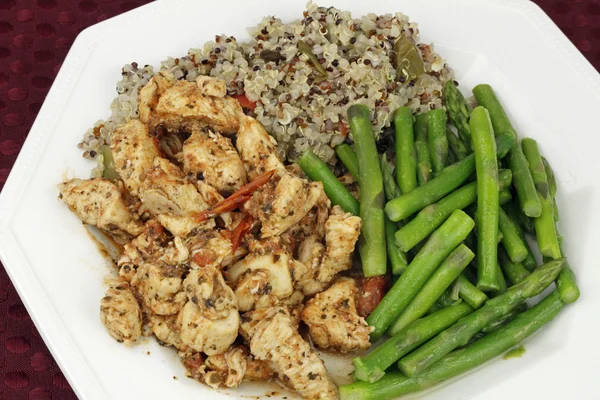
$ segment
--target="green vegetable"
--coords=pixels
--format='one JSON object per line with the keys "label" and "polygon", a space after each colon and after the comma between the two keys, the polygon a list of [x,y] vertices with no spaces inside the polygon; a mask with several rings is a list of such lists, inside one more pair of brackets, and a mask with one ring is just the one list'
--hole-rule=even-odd
{"label": "green vegetable", "polygon": [[103,178],[114,181],[120,179],[120,177],[116,169],[112,152],[111,148],[106,145],[102,147],[103,164],[104,166],[103,174]]}
{"label": "green vegetable", "polygon": [[413,41],[403,33],[402,33],[395,43],[394,46],[395,59],[396,75],[396,80],[402,82],[408,82],[414,80],[424,73],[425,73],[425,68],[418,49]]}
{"label": "green vegetable", "polygon": [[421,317],[426,314],[427,310],[432,306],[441,295],[458,277],[462,271],[474,257],[473,253],[465,244],[460,244],[441,264],[390,328],[387,333],[392,336],[398,333],[404,328]]}
{"label": "green vegetable", "polygon": [[509,323],[500,329],[485,336],[466,347],[448,354],[437,363],[417,376],[412,378],[407,377],[398,372],[389,372],[374,384],[360,381],[339,387],[340,400],[390,400],[411,393],[423,390],[474,368],[502,354],[527,338],[553,319],[560,312],[564,305],[557,294],[554,292],[529,310],[518,315]]}
{"label": "green vegetable", "polygon": [[461,299],[475,309],[479,308],[480,306],[488,300],[488,298],[486,294],[478,289],[471,282],[468,278],[461,274],[457,279],[459,286],[459,295]]}
{"label": "green vegetable", "polygon": [[474,227],[474,221],[462,211],[456,210],[440,228],[433,233],[423,247],[367,319],[368,324],[376,329],[370,334],[373,341],[379,339],[389,327],[399,316],[417,294],[439,265],[460,243]]}
{"label": "green vegetable", "polygon": [[389,258],[392,269],[392,273],[395,275],[399,275],[402,274],[408,265],[407,257],[404,252],[403,252],[397,247],[394,239],[394,235],[396,231],[396,225],[385,216],[385,224],[386,242],[388,258]]}
{"label": "green vegetable", "polygon": [[431,158],[429,150],[427,127],[428,123],[428,118],[427,113],[415,115],[414,133],[415,135],[414,147],[415,145],[417,164],[417,181],[419,186],[420,186],[426,183],[430,180],[432,172]]}
{"label": "green vegetable", "polygon": [[529,271],[525,268],[521,262],[513,262],[504,248],[500,247],[498,250],[498,254],[499,262],[503,272],[512,284],[516,284],[520,282],[529,275]]}
{"label": "green vegetable", "polygon": [[472,149],[472,144],[471,133],[469,123],[469,118],[471,110],[464,97],[452,80],[448,80],[444,87],[444,95],[446,108],[451,121],[457,129],[460,139],[467,149]]}
{"label": "green vegetable", "polygon": [[548,181],[543,161],[536,141],[530,138],[524,138],[521,142],[522,150],[527,160],[534,184],[540,196],[544,197],[548,197],[549,195]]}
{"label": "green vegetable", "polygon": [[409,107],[399,107],[394,114],[394,121],[396,136],[396,140],[395,144],[396,150],[396,176],[398,185],[402,193],[408,193],[417,187],[416,156],[414,144],[413,116]]}
{"label": "green vegetable", "polygon": [[360,215],[363,223],[359,246],[359,251],[361,258],[363,273],[366,278],[385,274],[387,262],[385,236],[385,217],[383,209],[385,202],[382,173],[372,128],[369,108],[363,105],[353,105],[348,108],[348,117],[355,144],[359,168],[360,206]]}
{"label": "green vegetable", "polygon": [[431,314],[412,323],[365,356],[361,358],[355,358],[353,362],[355,367],[354,377],[357,379],[368,382],[374,382],[380,379],[385,374],[385,370],[400,358],[453,324],[461,318],[474,311],[468,304],[461,303],[438,310]]}
{"label": "green vegetable", "polygon": [[309,178],[314,181],[319,181],[323,183],[324,190],[333,205],[340,205],[345,211],[356,215],[360,215],[360,206],[357,200],[353,197],[339,180],[335,176],[324,162],[309,149],[298,159],[298,164]]}
{"label": "green vegetable", "polygon": [[490,333],[494,331],[499,329],[511,321],[519,314],[527,310],[527,306],[526,303],[521,303],[508,313],[502,317],[490,323],[484,327],[481,331],[481,333]]}
{"label": "green vegetable", "polygon": [[517,207],[511,202],[506,202],[502,207],[517,229],[520,238],[525,245],[527,249],[528,253],[526,257],[523,261],[523,265],[527,270],[531,271],[537,267],[537,262],[533,254],[525,237],[525,234],[522,228],[521,218],[523,218],[527,221],[531,221],[533,228],[533,221],[528,217],[522,214],[521,210]]}
{"label": "green vegetable", "polygon": [[432,161],[433,174],[436,176],[441,173],[443,169],[447,166],[449,146],[446,131],[446,112],[442,109],[436,109],[428,112],[428,135],[429,149]]}
{"label": "green vegetable", "polygon": [[344,143],[339,145],[335,147],[335,151],[337,156],[342,162],[348,171],[354,178],[354,179],[358,179],[358,160],[354,151],[350,145]]}
{"label": "green vegetable", "polygon": [[503,205],[510,202],[512,199],[512,195],[510,191],[511,190],[506,189],[505,190],[501,190],[499,193],[499,204],[502,205]]}
{"label": "green vegetable", "polygon": [[457,159],[459,161],[463,159],[471,153],[461,139],[457,137],[451,129],[447,127],[447,137],[450,149]]}
{"label": "green vegetable", "polygon": [[328,77],[327,71],[324,66],[320,63],[318,58],[313,52],[311,46],[304,41],[300,40],[297,45],[298,50],[307,56],[309,60],[313,66],[316,72],[315,81],[317,83],[327,79]]}
{"label": "green vegetable", "polygon": [[458,347],[467,343],[470,338],[488,324],[506,314],[526,299],[537,295],[547,288],[558,275],[564,266],[565,260],[560,259],[552,261],[541,266],[533,272],[520,283],[511,287],[503,294],[493,299],[487,301],[485,305],[468,316],[463,318],[428,342],[399,361],[399,367],[404,374],[410,377],[416,376],[427,368],[443,358],[447,354]]}
{"label": "green vegetable", "polygon": [[497,243],[499,199],[498,167],[497,163],[493,130],[488,111],[481,106],[474,109],[471,115],[470,124],[476,164],[477,180],[477,208],[476,219],[478,236],[477,257],[478,276],[477,287],[484,291],[491,291],[500,289],[496,275],[497,259]]}
{"label": "green vegetable", "polygon": [[528,249],[521,236],[517,226],[510,218],[503,209],[501,206],[499,212],[498,226],[501,233],[503,234],[502,245],[514,263],[519,263],[525,260],[528,254]]}
{"label": "green vegetable", "polygon": [[381,159],[381,168],[384,188],[384,192],[386,200],[388,201],[393,199],[399,197],[402,193],[396,184],[395,180],[392,173],[391,168],[387,160],[386,154],[384,153]]}

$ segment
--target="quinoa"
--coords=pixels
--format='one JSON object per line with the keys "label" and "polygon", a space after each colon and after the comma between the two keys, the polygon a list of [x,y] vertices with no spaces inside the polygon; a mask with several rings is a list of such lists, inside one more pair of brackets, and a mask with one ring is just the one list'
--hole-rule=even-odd
{"label": "quinoa", "polygon": [[[350,12],[330,7],[320,7],[310,1],[302,19],[286,24],[276,17],[266,17],[256,27],[248,29],[252,40],[241,44],[232,36],[220,35],[200,48],[190,49],[187,55],[179,58],[170,57],[161,63],[158,72],[172,79],[193,81],[199,75],[218,77],[226,82],[228,94],[232,96],[244,96],[255,107],[245,111],[257,119],[278,142],[278,150],[287,160],[294,161],[304,150],[311,149],[326,162],[335,163],[334,147],[345,141],[351,141],[346,114],[348,106],[357,103],[365,104],[373,111],[372,122],[375,136],[378,140],[383,130],[391,124],[393,112],[399,107],[406,105],[416,113],[443,107],[441,94],[444,83],[453,79],[452,71],[430,45],[420,43],[418,26],[401,13],[381,15],[369,14],[360,18],[352,18]],[[103,144],[109,144],[111,132],[131,118],[138,118],[138,92],[155,73],[150,65],[140,69],[136,63],[125,65],[117,89],[118,95],[111,105],[111,116],[105,121],[100,121],[86,133],[79,147],[84,150],[84,157],[101,159]],[[424,64],[425,73],[412,80],[397,79],[393,58],[394,44],[402,34],[416,45]],[[308,45],[326,75],[319,74],[309,56],[298,48],[300,41],[303,46]],[[100,164],[91,174],[97,176],[103,171]]]}

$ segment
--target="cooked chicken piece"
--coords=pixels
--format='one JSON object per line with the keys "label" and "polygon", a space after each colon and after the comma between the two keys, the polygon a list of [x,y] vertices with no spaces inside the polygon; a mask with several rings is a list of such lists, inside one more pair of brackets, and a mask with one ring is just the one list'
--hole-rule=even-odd
{"label": "cooked chicken piece", "polygon": [[120,192],[116,185],[106,179],[96,178],[87,180],[73,179],[62,183],[58,185],[60,192],[59,198],[65,202],[71,211],[75,213],[84,223],[95,226],[109,233],[121,241],[129,240],[130,236],[138,236],[143,230],[143,224],[134,218],[124,201]]}
{"label": "cooked chicken piece", "polygon": [[356,200],[360,200],[360,196],[358,183],[352,175],[348,173],[339,177],[338,179],[346,188],[350,193]]}
{"label": "cooked chicken piece", "polygon": [[203,95],[217,97],[226,97],[227,91],[225,81],[211,76],[200,75],[196,78],[195,82]]}
{"label": "cooked chicken piece", "polygon": [[322,361],[307,342],[302,339],[297,330],[291,316],[285,307],[278,306],[266,309],[261,309],[247,313],[242,316],[242,322],[240,331],[250,345],[250,351],[259,360],[271,361],[282,382],[307,399],[337,399],[337,390]]}
{"label": "cooked chicken piece", "polygon": [[352,264],[352,257],[356,243],[359,237],[362,224],[360,217],[354,216],[349,213],[345,213],[340,206],[334,206],[330,215],[325,225],[326,233],[326,251],[322,261],[316,278],[321,282],[330,282],[337,273],[351,268]]}
{"label": "cooked chicken piece", "polygon": [[151,168],[155,158],[161,156],[157,146],[157,141],[148,134],[148,130],[145,124],[137,119],[131,119],[124,125],[113,132],[111,136],[111,148],[116,170],[125,184],[127,189],[131,195],[137,196],[142,183],[141,180],[143,173]]}
{"label": "cooked chicken piece", "polygon": [[190,250],[192,260],[201,267],[205,267],[209,266],[219,268],[231,265],[247,254],[247,250],[241,246],[237,249],[235,254],[231,254],[232,246],[230,238],[230,232],[226,231],[218,231],[214,230],[204,232],[201,234],[193,237],[188,240],[188,246]]}
{"label": "cooked chicken piece", "polygon": [[216,389],[222,387],[237,387],[242,380],[268,380],[274,378],[276,375],[268,362],[254,359],[245,345],[236,345],[229,348],[226,353],[210,356],[205,359],[198,353],[191,354],[184,357],[183,362],[187,370],[187,375]]}
{"label": "cooked chicken piece", "polygon": [[184,347],[179,333],[179,328],[177,325],[177,315],[164,316],[153,314],[149,314],[148,317],[152,333],[154,334],[162,346],[173,346],[178,349],[182,349]]}
{"label": "cooked chicken piece", "polygon": [[209,207],[192,183],[185,182],[183,172],[169,161],[163,158],[158,157],[154,160],[152,168],[143,175],[143,187],[140,191],[140,197],[149,211],[156,215],[161,224],[176,236],[185,236],[196,228],[209,229],[215,226],[213,219],[203,222],[197,222],[194,216]]}
{"label": "cooked chicken piece", "polygon": [[303,301],[305,297],[302,291],[298,290],[294,290],[294,291],[291,296],[284,299],[280,301],[280,304],[290,307],[292,307],[301,306]]}
{"label": "cooked chicken piece", "polygon": [[280,235],[300,221],[315,205],[319,200],[323,192],[322,182],[311,182],[297,177],[285,171],[279,171],[266,184],[256,191],[244,207],[252,216],[261,221],[262,225],[261,236],[265,238]]}
{"label": "cooked chicken piece", "polygon": [[349,278],[342,278],[325,291],[318,294],[308,301],[302,313],[302,319],[309,328],[309,333],[316,346],[322,349],[333,349],[344,353],[359,350],[364,350],[370,348],[369,335],[373,328],[368,326],[365,320],[358,315],[355,304],[355,299],[358,291],[355,281]]}
{"label": "cooked chicken piece", "polygon": [[119,342],[129,345],[136,341],[141,336],[142,320],[142,315],[139,305],[130,289],[128,285],[125,284],[112,287],[107,290],[105,296],[101,301],[100,312],[100,318],[111,336]]}
{"label": "cooked chicken piece", "polygon": [[185,294],[179,293],[182,287],[182,281],[183,269],[178,267],[164,266],[161,267],[153,264],[144,263],[138,267],[136,272],[131,281],[131,284],[137,297],[141,300],[143,305],[148,308],[150,312],[160,315],[168,315],[177,314],[185,302]]}
{"label": "cooked chicken piece", "polygon": [[316,280],[320,264],[326,249],[317,235],[310,235],[302,242],[298,248],[298,261],[302,263],[305,269],[298,268],[298,272],[295,274],[296,278],[295,287],[302,291],[306,295],[312,295],[322,291],[327,286],[327,282],[321,282]]}
{"label": "cooked chicken piece", "polygon": [[151,78],[147,84],[139,90],[139,119],[144,123],[148,123],[152,114],[155,110],[160,97],[164,92],[167,89],[173,85],[174,81],[168,77],[166,77],[159,72]]}
{"label": "cooked chicken piece", "polygon": [[283,170],[284,167],[276,148],[277,143],[274,138],[269,135],[261,124],[253,118],[243,115],[240,119],[240,125],[236,142],[236,148],[243,162],[249,178],[251,180],[271,170]]}
{"label": "cooked chicken piece", "polygon": [[214,129],[224,134],[232,134],[238,131],[240,124],[239,118],[243,113],[238,101],[231,97],[217,97],[205,95],[196,83],[184,81],[178,81],[166,89],[159,99],[150,122],[151,126],[161,125],[169,131],[189,131],[191,126],[201,127],[206,126]]}
{"label": "cooked chicken piece", "polygon": [[221,194],[228,195],[234,192],[246,183],[246,173],[244,166],[237,152],[233,146],[230,139],[223,136],[218,133],[207,131],[194,133],[183,143],[183,168],[186,173],[192,173],[205,180],[205,182],[217,189]]}
{"label": "cooked chicken piece", "polygon": [[288,229],[280,236],[285,245],[295,253],[298,246],[303,240],[309,236],[315,236],[319,239],[323,239],[325,235],[325,226],[326,222],[329,217],[329,212],[331,208],[331,203],[324,191],[323,191],[316,203],[304,217],[299,222]]}
{"label": "cooked chicken piece", "polygon": [[293,260],[290,254],[280,246],[278,238],[260,242],[254,241],[251,245],[251,253],[242,260],[236,263],[227,270],[227,278],[234,289],[240,311],[247,311],[257,308],[269,307],[290,296],[293,292],[293,284],[290,269]]}
{"label": "cooked chicken piece", "polygon": [[[179,315],[178,319],[181,323],[181,341],[193,351],[203,352],[209,355],[224,353],[237,337],[239,324],[239,316],[237,306],[237,301],[233,292],[225,283],[219,270],[213,267],[204,267],[191,270],[184,282],[184,290],[189,300]],[[196,264],[192,264],[192,268],[198,268]]]}
{"label": "cooked chicken piece", "polygon": [[[196,186],[203,199],[212,208],[224,200],[224,197],[215,188],[203,181],[196,181]],[[243,217],[240,213],[231,211],[231,212],[222,213],[215,217],[215,221],[219,227],[223,227],[231,231]]]}

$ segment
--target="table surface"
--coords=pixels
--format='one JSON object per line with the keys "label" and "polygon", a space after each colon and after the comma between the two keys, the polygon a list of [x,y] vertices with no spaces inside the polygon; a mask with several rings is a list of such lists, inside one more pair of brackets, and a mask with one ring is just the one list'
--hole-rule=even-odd
{"label": "table surface", "polygon": [[[89,26],[144,4],[146,0],[123,1],[113,0],[0,0],[0,187],[1,191],[22,145],[66,54],[78,33]],[[77,399],[75,395],[42,340],[5,271],[0,264],[0,400],[26,400]],[[600,68],[600,2],[596,0],[535,0],[596,68]]]}

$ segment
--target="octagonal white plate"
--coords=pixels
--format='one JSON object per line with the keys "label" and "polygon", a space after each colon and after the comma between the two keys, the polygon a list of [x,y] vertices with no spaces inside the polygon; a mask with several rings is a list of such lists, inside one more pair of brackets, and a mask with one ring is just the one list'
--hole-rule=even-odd
{"label": "octagonal white plate", "polygon": [[[221,33],[233,34],[242,41],[246,36],[245,28],[258,22],[266,14],[276,15],[287,21],[301,17],[304,1],[206,1],[182,0],[154,3],[92,27],[82,32],[72,47],[43,106],[0,197],[0,257],[43,338],[81,399],[108,399],[229,398],[183,377],[184,372],[173,351],[149,341],[128,349],[108,337],[99,321],[99,300],[104,293],[103,278],[107,273],[106,263],[76,218],[57,199],[56,183],[68,176],[87,177],[90,167],[75,146],[83,132],[97,120],[106,116],[123,63],[134,61],[156,65],[168,55],[178,56]],[[600,342],[597,338],[600,311],[600,270],[595,246],[600,243],[599,176],[600,170],[598,118],[600,111],[600,78],[596,72],[542,11],[530,1],[502,0],[434,0],[346,1],[327,1],[356,15],[402,11],[420,24],[422,42],[432,42],[454,69],[463,89],[481,82],[491,83],[498,91],[520,133],[538,139],[543,151],[555,166],[560,186],[558,200],[561,207],[560,229],[566,237],[566,248],[580,280],[582,295],[577,304],[566,307],[557,319],[526,343],[526,353],[521,359],[500,360],[419,397],[431,399],[503,399],[507,398],[600,399]],[[234,395],[265,393],[265,389],[244,387]]]}

